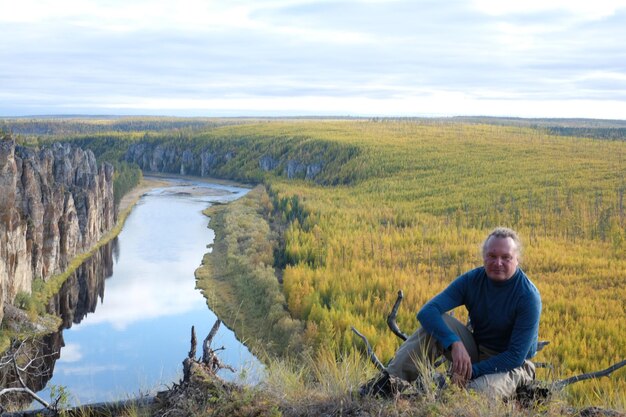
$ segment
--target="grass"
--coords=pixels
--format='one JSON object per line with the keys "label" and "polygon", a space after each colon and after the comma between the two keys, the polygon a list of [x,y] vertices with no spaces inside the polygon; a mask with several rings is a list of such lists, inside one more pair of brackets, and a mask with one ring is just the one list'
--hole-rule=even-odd
{"label": "grass", "polygon": [[302,360],[273,360],[268,366],[267,377],[262,386],[263,395],[268,396],[275,401],[283,417],[320,415],[337,416],[417,416],[512,417],[543,416],[548,417],[580,415],[580,411],[571,407],[563,393],[554,393],[548,402],[523,406],[515,401],[506,401],[489,397],[480,393],[468,391],[452,386],[438,391],[433,382],[425,382],[426,390],[418,394],[397,396],[391,399],[371,398],[362,398],[356,395],[356,390],[364,381],[377,373],[366,357],[355,351],[338,359],[333,351],[321,350],[317,354],[306,357]]}
{"label": "grass", "polygon": [[202,290],[208,304],[225,323],[230,328],[234,329],[238,337],[247,343],[259,357],[280,355],[301,350],[303,324],[292,318],[286,308],[286,302],[275,276],[272,264],[278,237],[272,231],[267,219],[270,202],[263,186],[251,190],[245,197],[232,203],[210,207],[205,214],[211,217],[210,226],[215,232],[215,242],[211,252],[204,255],[202,264],[195,272],[198,287]]}

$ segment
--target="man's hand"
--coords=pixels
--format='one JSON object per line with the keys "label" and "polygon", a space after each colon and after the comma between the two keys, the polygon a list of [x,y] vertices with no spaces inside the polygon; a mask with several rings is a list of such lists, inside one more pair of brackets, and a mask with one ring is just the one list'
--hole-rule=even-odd
{"label": "man's hand", "polygon": [[471,359],[465,347],[462,342],[458,341],[451,344],[452,368],[452,381],[460,386],[464,386],[469,379],[471,379],[472,373],[472,366]]}

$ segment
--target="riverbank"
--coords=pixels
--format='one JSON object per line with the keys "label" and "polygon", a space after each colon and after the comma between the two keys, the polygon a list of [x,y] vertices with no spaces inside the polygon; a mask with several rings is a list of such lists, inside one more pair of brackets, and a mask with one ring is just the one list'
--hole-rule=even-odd
{"label": "riverbank", "polygon": [[274,270],[274,254],[277,244],[277,236],[271,231],[268,221],[272,208],[270,199],[262,185],[256,187],[243,197],[226,205],[211,206],[203,213],[211,218],[209,225],[215,232],[215,240],[211,252],[204,255],[202,264],[195,272],[198,287],[206,298],[208,305],[240,339],[250,346],[257,357],[264,358],[268,356],[292,356],[302,351],[304,327],[303,323],[292,318],[287,309],[287,304]]}
{"label": "riverbank", "polygon": [[122,225],[128,215],[141,196],[157,187],[164,187],[170,185],[171,181],[164,179],[149,177],[143,177],[140,183],[122,198],[118,207],[118,221],[116,225],[120,223],[120,219],[122,219]]}
{"label": "riverbank", "polygon": [[251,189],[255,186],[254,184],[232,181],[233,180],[222,179],[211,177],[205,177],[167,173],[151,172],[146,178],[156,181],[161,180],[171,184],[171,179],[182,180],[190,180],[188,181],[207,183],[228,186]]}

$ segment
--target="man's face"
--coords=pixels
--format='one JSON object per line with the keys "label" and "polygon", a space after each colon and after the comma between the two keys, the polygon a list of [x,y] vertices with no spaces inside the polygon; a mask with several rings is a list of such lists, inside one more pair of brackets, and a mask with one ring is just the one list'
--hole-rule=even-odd
{"label": "man's face", "polygon": [[487,242],[483,256],[484,264],[486,271],[488,277],[495,281],[505,281],[512,277],[515,273],[518,265],[518,249],[514,241],[510,237],[500,238],[492,236]]}

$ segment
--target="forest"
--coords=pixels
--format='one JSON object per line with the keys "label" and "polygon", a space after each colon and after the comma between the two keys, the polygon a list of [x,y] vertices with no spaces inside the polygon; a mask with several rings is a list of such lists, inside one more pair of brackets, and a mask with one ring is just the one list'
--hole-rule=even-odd
{"label": "forest", "polygon": [[[547,122],[537,126],[483,120],[375,119],[370,120],[242,120],[171,130],[172,125],[148,133],[140,123],[136,131],[116,130],[62,135],[24,135],[23,141],[38,142],[62,138],[92,148],[98,156],[121,162],[130,143],[155,141],[184,149],[232,149],[238,157],[224,162],[212,175],[264,184],[273,207],[263,211],[269,222],[283,221],[282,241],[272,260],[283,281],[277,284],[290,318],[304,323],[302,342],[313,349],[330,349],[338,357],[364,347],[350,329],[353,325],[366,335],[383,361],[389,360],[400,343],[384,322],[400,289],[406,294],[397,322],[407,334],[418,328],[415,313],[423,303],[447,286],[457,275],[481,264],[479,246],[491,228],[502,225],[517,229],[524,243],[522,268],[538,287],[544,300],[539,339],[552,342],[536,359],[554,367],[541,370],[540,378],[548,379],[601,369],[626,357],[626,232],[626,143],[621,125],[597,128],[606,130],[572,137],[578,130],[591,131],[594,125],[573,126]],[[626,376],[623,370],[608,379],[575,384],[568,394],[573,402],[625,408]],[[261,169],[258,158],[270,153],[277,158],[314,158],[324,165],[319,176],[312,180],[287,178],[281,165],[269,170]],[[256,268],[266,277],[268,268]]]}

